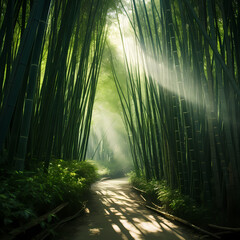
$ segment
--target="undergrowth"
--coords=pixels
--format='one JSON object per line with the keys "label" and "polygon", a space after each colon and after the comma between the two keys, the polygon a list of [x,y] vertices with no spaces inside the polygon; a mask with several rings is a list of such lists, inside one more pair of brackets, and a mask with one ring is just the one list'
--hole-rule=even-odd
{"label": "undergrowth", "polygon": [[0,227],[2,232],[8,231],[21,225],[41,215],[46,213],[64,202],[69,202],[69,208],[74,209],[75,212],[82,207],[83,202],[86,200],[86,195],[92,183],[97,180],[97,175],[95,167],[91,164],[87,162],[68,161],[58,160],[54,160],[50,165],[48,175],[39,169],[35,172],[26,171],[22,172],[12,171],[11,170],[7,171],[0,168]]}
{"label": "undergrowth", "polygon": [[98,170],[97,171],[100,177],[103,178],[113,178],[111,179],[125,177],[128,172],[132,169],[131,166],[128,165],[124,166],[125,165],[121,162],[117,161],[111,161],[93,160],[88,160],[90,161],[95,165],[96,165]]}
{"label": "undergrowth", "polygon": [[144,176],[138,177],[134,171],[129,174],[131,184],[136,187],[140,189],[145,191],[148,198],[152,201],[158,204],[162,209],[162,210],[179,217],[189,221],[195,224],[203,225],[206,221],[207,223],[209,219],[208,209],[204,207],[197,204],[198,203],[188,196],[182,194],[176,189],[170,189],[165,181],[159,181],[155,180],[147,181]]}

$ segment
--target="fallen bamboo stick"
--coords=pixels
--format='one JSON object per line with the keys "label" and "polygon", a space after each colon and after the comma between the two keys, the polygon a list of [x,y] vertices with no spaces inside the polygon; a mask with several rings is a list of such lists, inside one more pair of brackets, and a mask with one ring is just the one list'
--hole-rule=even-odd
{"label": "fallen bamboo stick", "polygon": [[29,229],[37,225],[48,218],[49,215],[51,215],[55,214],[61,210],[69,204],[68,202],[67,202],[60,205],[54,209],[47,213],[37,218],[32,220],[32,221],[28,223],[23,226],[17,228],[13,230],[9,233],[9,239],[11,239],[15,237],[21,233],[24,232]]}
{"label": "fallen bamboo stick", "polygon": [[219,226],[211,224],[208,224],[208,226],[216,229],[225,230],[229,231],[238,232],[240,231],[240,228],[236,228],[228,227]]}
{"label": "fallen bamboo stick", "polygon": [[[76,213],[75,214],[64,219],[63,219],[57,223],[52,226],[51,229],[52,230],[54,230],[60,226],[78,217],[86,207],[86,202],[84,202],[83,205],[83,207]],[[37,235],[37,236],[34,237],[34,240],[43,240],[50,235],[50,233],[48,229],[45,230]]]}
{"label": "fallen bamboo stick", "polygon": [[156,207],[158,208],[156,209],[164,209],[164,208],[157,205],[153,202],[150,203],[155,206]]}
{"label": "fallen bamboo stick", "polygon": [[188,226],[189,226],[198,231],[206,234],[215,238],[216,239],[220,239],[222,238],[218,236],[199,227],[190,223],[187,221],[178,217],[172,215],[168,213],[164,212],[160,210],[147,205],[146,206],[147,208],[152,210],[172,220],[175,220]]}
{"label": "fallen bamboo stick", "polygon": [[141,192],[142,193],[146,193],[146,191],[140,189],[133,186],[131,187],[137,191]]}
{"label": "fallen bamboo stick", "polygon": [[147,201],[143,196],[141,193],[140,196],[143,200],[144,201],[146,202]]}

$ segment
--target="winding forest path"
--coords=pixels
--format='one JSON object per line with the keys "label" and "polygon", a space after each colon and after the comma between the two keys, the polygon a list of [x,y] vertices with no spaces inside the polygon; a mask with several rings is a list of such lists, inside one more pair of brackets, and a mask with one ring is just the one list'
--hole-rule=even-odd
{"label": "winding forest path", "polygon": [[138,195],[134,192],[128,182],[127,178],[121,178],[121,179],[98,182],[92,186],[92,196],[88,204],[89,211],[86,215],[70,222],[57,231],[58,233],[57,239],[62,240],[133,240],[138,240],[142,239],[151,240],[159,239],[168,240],[188,240],[199,239],[190,231],[180,226],[178,226],[147,209],[141,204],[142,202]]}

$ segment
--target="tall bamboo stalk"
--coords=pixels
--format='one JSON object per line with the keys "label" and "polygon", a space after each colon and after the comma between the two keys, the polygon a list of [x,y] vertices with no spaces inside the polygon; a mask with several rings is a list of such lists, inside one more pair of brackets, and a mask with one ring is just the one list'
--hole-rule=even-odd
{"label": "tall bamboo stalk", "polygon": [[[235,157],[239,155],[239,126],[236,121],[239,116],[239,76],[238,72],[239,60],[238,47],[236,41],[238,34],[237,28],[239,16],[239,3],[235,1],[226,2],[222,1],[192,1],[188,0],[180,1],[143,1],[139,2],[132,0],[133,14],[130,18],[136,37],[139,58],[145,59],[136,63],[131,61],[125,52],[128,90],[125,94],[115,72],[114,77],[122,104],[126,127],[131,135],[130,144],[135,150],[133,156],[135,162],[142,162],[135,165],[137,171],[145,175],[147,179],[158,178],[167,180],[169,185],[194,198],[200,203],[208,205],[212,202],[215,208],[223,210],[227,215],[229,221],[234,214],[233,209],[237,209],[236,202],[239,197],[239,158]],[[229,209],[223,209],[226,202]],[[143,170],[137,168],[144,166]]]}

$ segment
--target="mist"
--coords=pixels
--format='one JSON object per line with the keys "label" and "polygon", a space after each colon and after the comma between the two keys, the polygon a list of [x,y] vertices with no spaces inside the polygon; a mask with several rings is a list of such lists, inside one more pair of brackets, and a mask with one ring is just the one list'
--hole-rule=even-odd
{"label": "mist", "polygon": [[[125,70],[123,52],[121,38],[116,17],[111,14],[111,22],[109,19],[109,24],[107,42],[104,52],[101,69],[99,77],[94,106],[89,140],[86,159],[94,160],[98,166],[100,174],[112,177],[121,177],[133,169],[132,157],[128,141],[128,137],[123,120],[122,109],[115,84],[113,79],[110,61],[110,55],[118,62],[117,69],[120,80],[125,82]],[[119,18],[126,23],[126,19],[123,17]]]}

